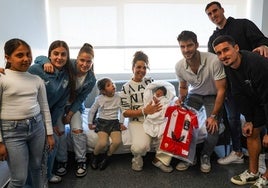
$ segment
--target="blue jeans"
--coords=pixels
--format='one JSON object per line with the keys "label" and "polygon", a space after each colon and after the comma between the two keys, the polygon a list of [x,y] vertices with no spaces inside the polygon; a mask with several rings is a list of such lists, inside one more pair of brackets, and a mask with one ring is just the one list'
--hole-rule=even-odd
{"label": "blue jeans", "polygon": [[[203,96],[194,94],[188,94],[187,99],[186,97],[185,103],[186,105],[191,107],[197,110],[200,110],[203,105],[205,107],[206,115],[208,118],[210,116],[213,110],[215,102],[216,96],[212,95]],[[219,136],[219,132],[218,131],[214,133],[213,134],[209,133],[207,135],[206,139],[205,139],[203,148],[201,152],[201,157],[202,155],[206,155],[210,156],[213,152],[216,145],[218,141]],[[218,120],[220,120],[222,115],[222,113],[218,114]]]}
{"label": "blue jeans", "polygon": [[229,90],[227,90],[226,94],[226,98],[224,103],[226,111],[231,135],[232,143],[232,147],[233,151],[238,152],[242,152],[242,147],[241,140],[242,132],[240,116],[240,112],[239,112],[237,104],[235,102],[234,98]]}
{"label": "blue jeans", "polygon": [[1,121],[2,125],[1,125],[3,140],[8,152],[7,162],[10,170],[11,178],[8,188],[22,187],[25,185],[28,173],[28,167],[31,176],[32,182],[32,186],[35,188],[44,188],[44,182],[42,181],[41,170],[41,164],[45,142],[45,129],[41,113],[33,118],[17,121],[3,120]]}
{"label": "blue jeans", "polygon": [[[87,146],[86,148],[87,139],[85,134],[83,133],[78,133],[80,134],[73,133],[73,130],[83,130],[83,122],[82,118],[81,113],[80,111],[77,111],[72,117],[70,124],[71,132],[71,136],[73,147],[73,148],[75,155],[75,160],[78,162],[86,162],[86,154]],[[67,162],[68,158],[67,157],[67,145],[66,136],[65,134],[59,137],[59,147],[56,156],[57,161],[62,162]],[[60,127],[61,132],[62,131],[65,131],[65,125],[63,125],[61,119],[63,118],[61,117],[60,117],[57,123]]]}

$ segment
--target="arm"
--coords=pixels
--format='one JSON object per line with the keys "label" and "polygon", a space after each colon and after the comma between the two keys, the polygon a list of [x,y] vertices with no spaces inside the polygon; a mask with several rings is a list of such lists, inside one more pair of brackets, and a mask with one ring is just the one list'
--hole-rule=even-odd
{"label": "arm", "polygon": [[225,96],[226,84],[226,79],[224,78],[225,79],[215,80],[215,84],[217,91],[217,93],[215,101],[214,107],[211,114],[207,119],[206,121],[207,131],[213,133],[218,130],[218,121],[216,117],[219,113],[222,107],[224,100]]}
{"label": "arm", "polygon": [[180,81],[179,84],[178,88],[179,98],[177,102],[175,102],[179,105],[181,105],[184,101],[186,98],[188,94],[188,86],[186,81]]}
{"label": "arm", "polygon": [[99,97],[98,95],[95,99],[95,101],[90,108],[89,112],[88,113],[88,128],[92,130],[93,129],[94,129],[93,121],[96,113],[97,113],[98,110],[100,106],[99,101]]}

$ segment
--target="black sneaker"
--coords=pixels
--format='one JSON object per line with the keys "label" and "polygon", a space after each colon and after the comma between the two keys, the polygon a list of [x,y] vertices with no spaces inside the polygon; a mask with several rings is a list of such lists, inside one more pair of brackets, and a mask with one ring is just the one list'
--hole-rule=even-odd
{"label": "black sneaker", "polygon": [[108,165],[109,159],[110,158],[106,155],[103,159],[99,164],[99,166],[100,170],[104,170]]}
{"label": "black sneaker", "polygon": [[255,183],[259,178],[260,174],[259,173],[255,174],[252,173],[247,170],[242,173],[236,176],[234,176],[231,178],[231,182],[237,185],[243,185],[251,183]]}
{"label": "black sneaker", "polygon": [[78,162],[77,164],[77,168],[75,173],[77,177],[84,177],[87,173],[87,169],[86,162]]}
{"label": "black sneaker", "polygon": [[58,162],[57,168],[55,173],[57,174],[55,175],[62,176],[63,176],[67,174],[67,168],[66,170],[67,166],[67,162]]}
{"label": "black sneaker", "polygon": [[99,160],[99,156],[97,155],[92,154],[92,158],[91,165],[92,169],[96,170],[98,167]]}

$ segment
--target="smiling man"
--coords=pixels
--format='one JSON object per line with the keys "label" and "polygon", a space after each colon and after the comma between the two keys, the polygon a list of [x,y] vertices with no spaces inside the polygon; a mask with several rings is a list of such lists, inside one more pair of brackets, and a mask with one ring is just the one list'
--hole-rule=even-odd
{"label": "smiling man", "polygon": [[[227,77],[230,82],[230,89],[235,99],[238,103],[239,109],[244,116],[246,121],[242,129],[243,135],[247,137],[247,143],[249,155],[249,169],[238,175],[231,178],[231,180],[234,184],[241,185],[249,183],[255,183],[251,188],[258,188],[268,184],[268,169],[261,177],[258,171],[258,159],[261,149],[260,132],[263,126],[267,127],[268,123],[268,59],[256,53],[239,49],[239,47],[231,36],[224,35],[214,39],[213,46],[215,51],[220,61],[223,63]],[[263,138],[263,146],[268,147],[268,135],[266,134]]]}

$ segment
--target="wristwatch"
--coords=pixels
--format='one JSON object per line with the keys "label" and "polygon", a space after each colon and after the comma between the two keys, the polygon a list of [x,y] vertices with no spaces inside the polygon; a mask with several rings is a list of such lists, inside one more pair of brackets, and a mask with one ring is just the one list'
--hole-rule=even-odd
{"label": "wristwatch", "polygon": [[213,114],[211,114],[210,117],[214,119],[217,119],[217,115]]}

